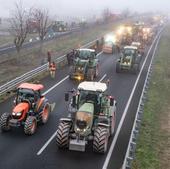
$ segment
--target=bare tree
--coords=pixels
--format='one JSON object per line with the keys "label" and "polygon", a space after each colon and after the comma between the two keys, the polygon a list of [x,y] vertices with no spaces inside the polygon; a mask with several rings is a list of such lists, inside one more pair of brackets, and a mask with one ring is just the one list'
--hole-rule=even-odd
{"label": "bare tree", "polygon": [[47,33],[47,31],[49,23],[49,13],[47,9],[40,9],[36,8],[32,10],[32,15],[34,19],[34,20],[37,24],[37,29],[40,41],[40,55],[42,52],[43,44],[45,36]]}
{"label": "bare tree", "polygon": [[109,19],[111,15],[111,12],[109,8],[105,8],[103,11],[103,15],[102,13],[104,21],[107,22],[108,22]]}
{"label": "bare tree", "polygon": [[10,24],[10,30],[9,30],[11,34],[14,38],[14,43],[16,47],[16,49],[19,55],[20,53],[20,51],[25,40],[27,36],[28,30],[28,16],[29,18],[28,12],[24,9],[21,1],[17,2],[19,3],[15,3],[15,9],[12,13],[12,18],[9,20]]}

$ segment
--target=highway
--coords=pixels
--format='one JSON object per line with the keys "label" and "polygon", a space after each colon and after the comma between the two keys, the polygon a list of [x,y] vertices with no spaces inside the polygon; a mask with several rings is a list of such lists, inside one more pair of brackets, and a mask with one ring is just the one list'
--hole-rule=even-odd
{"label": "highway", "polygon": [[[72,88],[76,88],[78,84],[68,79],[69,67],[67,66],[57,72],[56,78],[54,81],[49,77],[42,79],[41,83],[43,83],[45,87],[44,92],[51,103],[55,102],[56,104],[55,108],[51,115],[47,124],[43,126],[39,126],[37,132],[32,136],[26,136],[24,133],[22,128],[14,129],[10,132],[4,133],[0,133],[0,152],[1,156],[0,161],[0,169],[57,169],[107,169],[120,169],[122,165],[126,151],[135,115],[142,89],[146,75],[155,46],[158,39],[157,35],[152,46],[146,48],[145,55],[142,59],[141,66],[141,71],[136,75],[125,73],[116,74],[115,70],[117,55],[101,54],[99,55],[100,61],[100,70],[99,77],[95,80],[97,81],[110,79],[110,83],[108,87],[108,94],[115,96],[118,104],[117,107],[116,126],[117,130],[114,137],[110,139],[109,144],[108,152],[104,155],[94,153],[90,144],[86,148],[86,152],[78,152],[66,150],[59,150],[56,145],[55,140],[55,134],[60,117],[67,117],[67,104],[64,100],[64,93]],[[0,113],[6,112],[10,112],[12,108],[13,98],[11,98],[0,104],[1,109]]]}

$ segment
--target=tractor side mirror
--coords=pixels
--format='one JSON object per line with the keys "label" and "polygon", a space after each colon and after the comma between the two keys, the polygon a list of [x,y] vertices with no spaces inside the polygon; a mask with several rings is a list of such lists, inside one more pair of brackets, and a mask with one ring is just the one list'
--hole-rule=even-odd
{"label": "tractor side mirror", "polygon": [[113,106],[114,104],[114,98],[111,97],[110,100],[110,106]]}
{"label": "tractor side mirror", "polygon": [[16,105],[16,96],[13,101],[13,104]]}
{"label": "tractor side mirror", "polygon": [[69,93],[65,93],[65,100],[66,102],[69,101]]}
{"label": "tractor side mirror", "polygon": [[73,107],[76,107],[76,96],[74,95],[72,99],[73,99],[72,102]]}

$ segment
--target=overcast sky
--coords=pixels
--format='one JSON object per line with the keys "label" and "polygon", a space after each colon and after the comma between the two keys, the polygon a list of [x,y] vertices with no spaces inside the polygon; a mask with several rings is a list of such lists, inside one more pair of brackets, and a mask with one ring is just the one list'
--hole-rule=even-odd
{"label": "overcast sky", "polygon": [[[134,11],[139,11],[143,12],[148,11],[163,11],[168,12],[170,9],[170,0],[22,0],[25,7],[26,6],[30,6],[28,7],[35,6],[40,7],[47,8],[50,10],[50,14],[58,16],[62,15],[67,16],[74,16],[79,15],[77,16],[92,15],[99,14],[104,8],[108,7],[114,11],[118,12],[126,8],[132,9]],[[0,16],[9,16],[10,11],[14,8],[14,4],[17,0],[0,0]]]}

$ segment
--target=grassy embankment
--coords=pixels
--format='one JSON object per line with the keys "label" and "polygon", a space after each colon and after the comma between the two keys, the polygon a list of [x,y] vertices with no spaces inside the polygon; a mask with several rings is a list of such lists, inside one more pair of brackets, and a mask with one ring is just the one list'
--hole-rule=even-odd
{"label": "grassy embankment", "polygon": [[169,49],[170,43],[170,25],[165,30],[160,41],[156,54],[154,62],[153,72],[149,90],[148,93],[148,98],[144,110],[144,114],[139,137],[137,144],[136,158],[133,163],[133,169],[170,169],[170,56],[169,52],[170,48]]}

